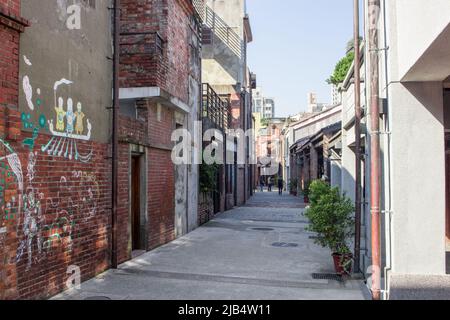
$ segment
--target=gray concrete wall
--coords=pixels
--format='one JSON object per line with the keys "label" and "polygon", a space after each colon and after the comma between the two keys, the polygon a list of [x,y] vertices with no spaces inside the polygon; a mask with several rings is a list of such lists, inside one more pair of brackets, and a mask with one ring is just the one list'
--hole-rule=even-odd
{"label": "gray concrete wall", "polygon": [[[402,80],[406,75],[409,79],[426,77],[427,81],[432,80],[437,80],[435,76],[444,71],[448,76],[450,68],[450,62],[446,53],[445,44],[441,47],[442,50],[440,55],[435,55],[429,59],[424,59],[424,54],[428,49],[438,38],[446,27],[450,25],[450,1],[446,0],[398,0],[394,1],[387,1],[388,10],[395,13],[395,28],[398,35],[398,53],[401,58],[396,62],[399,76]],[[440,58],[440,66],[434,63]],[[413,36],[414,41],[411,41],[411,36]],[[448,36],[446,41],[448,45]],[[445,76],[439,79],[443,80]]]}
{"label": "gray concrete wall", "polygon": [[[383,162],[390,167],[391,183],[391,196],[392,224],[387,230],[391,229],[392,272],[398,274],[445,274],[445,176],[443,93],[443,82],[426,82],[400,83],[407,69],[417,61],[426,50],[448,22],[449,16],[447,12],[450,7],[447,1],[436,1],[432,4],[428,1],[418,0],[408,1],[402,0],[393,2],[386,2],[387,19],[387,74],[385,83],[381,83],[382,87],[387,87],[386,94],[389,100],[389,120],[388,125],[391,132],[390,139],[390,158],[388,152],[383,152]],[[412,31],[415,35],[415,41],[411,41]],[[389,241],[389,233],[385,237]],[[386,185],[388,177],[384,179]],[[385,247],[390,245],[386,242]]]}
{"label": "gray concrete wall", "polygon": [[[193,139],[196,134],[200,134],[201,129],[195,127],[195,123],[198,122],[202,97],[201,86],[201,44],[198,36],[193,30],[190,34],[190,60],[189,85],[189,99],[188,103],[191,111],[187,117],[187,128],[190,132]],[[201,148],[203,146],[194,145],[194,149],[190,157],[193,165],[187,165],[187,232],[194,230],[198,225],[199,182],[199,166],[194,164],[199,163]],[[193,141],[201,141],[200,136],[199,139]]]}
{"label": "gray concrete wall", "polygon": [[[208,0],[207,5],[215,14],[218,20],[222,20],[229,28],[228,30],[220,29],[215,33],[213,33],[213,43],[210,45],[203,45],[202,52],[202,81],[208,83],[216,85],[235,85],[239,82],[242,86],[246,86],[246,52],[245,48],[243,19],[245,15],[245,0]],[[227,32],[231,35],[226,36]]]}
{"label": "gray concrete wall", "polygon": [[[56,127],[55,96],[64,98],[63,110],[67,111],[69,97],[73,102],[73,111],[77,112],[77,104],[81,103],[84,116],[84,126],[82,135],[86,135],[88,130],[87,119],[92,124],[91,140],[107,142],[110,132],[110,117],[109,112],[106,108],[112,106],[112,62],[106,58],[112,56],[111,28],[110,1],[94,1],[95,5],[91,7],[83,1],[53,0],[22,0],[22,15],[31,21],[31,25],[21,37],[20,66],[20,110],[26,115],[30,115],[30,121],[36,125],[41,118],[45,124],[52,119]],[[68,9],[74,3],[79,5],[81,22],[80,29],[72,29],[77,15]],[[62,84],[54,91],[55,82],[62,79],[70,80],[67,84]]]}
{"label": "gray concrete wall", "polygon": [[422,83],[402,84],[396,83],[390,85],[389,89],[393,111],[391,120],[392,126],[392,184],[393,224],[392,234],[393,242],[393,271],[397,273],[410,274],[445,274],[445,170],[442,83]]}

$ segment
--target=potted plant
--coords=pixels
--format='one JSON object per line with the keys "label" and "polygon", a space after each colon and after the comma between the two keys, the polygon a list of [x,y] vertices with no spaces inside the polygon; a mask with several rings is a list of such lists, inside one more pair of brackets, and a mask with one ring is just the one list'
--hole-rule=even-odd
{"label": "potted plant", "polygon": [[298,184],[298,180],[294,178],[295,179],[291,179],[289,184],[290,192],[292,195],[297,196],[297,190]]}
{"label": "potted plant", "polygon": [[302,192],[304,200],[304,203],[309,204],[309,195],[310,191],[309,189],[310,185],[309,183],[305,183]]}
{"label": "potted plant", "polygon": [[349,248],[348,242],[354,234],[354,217],[353,219],[354,206],[351,200],[344,195],[341,194],[338,188],[333,188],[325,182],[320,180],[315,180],[310,187],[310,206],[305,213],[311,224],[307,227],[307,231],[315,232],[317,235],[315,242],[323,247],[327,247],[331,249],[336,271],[340,275],[351,273],[353,257]]}

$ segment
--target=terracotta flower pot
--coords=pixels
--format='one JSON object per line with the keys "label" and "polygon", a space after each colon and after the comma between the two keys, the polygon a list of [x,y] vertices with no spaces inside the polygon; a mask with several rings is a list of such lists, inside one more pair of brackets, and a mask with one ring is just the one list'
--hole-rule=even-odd
{"label": "terracotta flower pot", "polygon": [[304,196],[304,203],[308,204],[309,203],[309,199],[308,196]]}
{"label": "terracotta flower pot", "polygon": [[333,255],[332,253],[336,273],[341,275],[350,274],[352,271],[352,265],[350,261],[352,260],[353,256],[352,254],[347,254],[341,255],[343,254],[334,253]]}

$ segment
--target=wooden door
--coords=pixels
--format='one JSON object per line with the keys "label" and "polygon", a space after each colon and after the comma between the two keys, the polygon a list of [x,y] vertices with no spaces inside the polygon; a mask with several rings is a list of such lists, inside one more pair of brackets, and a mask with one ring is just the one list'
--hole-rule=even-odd
{"label": "wooden door", "polygon": [[140,192],[141,194],[140,185],[140,157],[136,156],[133,156],[131,161],[132,165],[131,172],[131,204],[132,242],[132,250],[137,250],[141,249],[141,233],[140,204]]}

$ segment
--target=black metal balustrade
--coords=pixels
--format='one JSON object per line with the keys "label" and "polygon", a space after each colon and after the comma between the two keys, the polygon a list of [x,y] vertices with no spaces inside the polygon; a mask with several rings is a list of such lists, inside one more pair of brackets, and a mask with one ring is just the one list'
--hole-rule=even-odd
{"label": "black metal balustrade", "polygon": [[229,102],[221,98],[214,90],[209,84],[205,83],[202,86],[202,108],[201,113],[203,119],[209,119],[213,126],[219,129],[224,130],[229,129],[231,114],[229,108]]}

